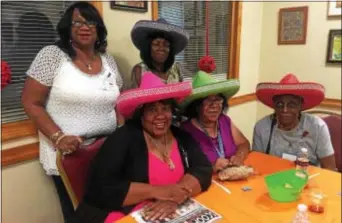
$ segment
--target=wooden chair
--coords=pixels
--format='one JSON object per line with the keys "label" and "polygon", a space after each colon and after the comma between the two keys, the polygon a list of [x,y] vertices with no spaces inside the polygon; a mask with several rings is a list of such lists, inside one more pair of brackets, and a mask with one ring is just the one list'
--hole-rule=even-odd
{"label": "wooden chair", "polygon": [[79,203],[83,197],[88,171],[89,166],[92,160],[104,142],[105,138],[101,138],[85,148],[79,149],[70,155],[63,156],[60,152],[57,152],[57,167],[62,179],[68,193],[72,202],[74,209],[78,207]]}

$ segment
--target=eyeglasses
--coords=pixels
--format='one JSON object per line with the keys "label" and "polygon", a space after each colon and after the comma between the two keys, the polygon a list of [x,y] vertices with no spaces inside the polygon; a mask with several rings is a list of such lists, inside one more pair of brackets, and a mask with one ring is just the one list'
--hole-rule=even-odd
{"label": "eyeglasses", "polygon": [[223,101],[223,98],[219,97],[219,98],[210,99],[206,99],[203,101],[203,105],[206,106],[211,105],[209,106],[214,105],[222,105]]}
{"label": "eyeglasses", "polygon": [[89,28],[95,28],[97,25],[98,24],[94,21],[84,21],[86,22],[80,21],[72,21],[72,25],[77,28],[80,28],[85,25]]}

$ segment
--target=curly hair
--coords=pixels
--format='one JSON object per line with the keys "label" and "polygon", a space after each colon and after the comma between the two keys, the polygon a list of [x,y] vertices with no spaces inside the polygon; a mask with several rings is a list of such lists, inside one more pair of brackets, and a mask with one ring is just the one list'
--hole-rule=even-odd
{"label": "curly hair", "polygon": [[147,37],[146,43],[140,50],[140,56],[142,60],[147,66],[150,70],[154,71],[156,69],[153,64],[153,59],[151,55],[151,49],[152,41],[157,38],[161,38],[165,39],[169,42],[171,47],[169,52],[168,57],[164,63],[163,69],[162,72],[166,72],[171,68],[174,63],[175,59],[175,54],[172,45],[172,39],[168,34],[161,32],[157,32],[152,34]]}
{"label": "curly hair", "polygon": [[93,21],[97,23],[96,30],[98,39],[95,44],[95,52],[105,53],[107,46],[107,30],[100,14],[94,6],[87,2],[77,2],[73,4],[67,9],[57,25],[57,30],[60,38],[57,42],[56,45],[60,48],[72,58],[76,55],[75,51],[72,46],[70,42],[71,38],[72,16],[75,9],[78,9],[81,15],[88,21]]}

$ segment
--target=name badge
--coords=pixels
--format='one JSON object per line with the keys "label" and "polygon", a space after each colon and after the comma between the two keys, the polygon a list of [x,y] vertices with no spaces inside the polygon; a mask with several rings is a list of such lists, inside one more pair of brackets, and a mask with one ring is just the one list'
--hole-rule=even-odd
{"label": "name badge", "polygon": [[282,158],[290,161],[296,161],[297,157],[297,156],[285,153],[283,153],[282,156]]}

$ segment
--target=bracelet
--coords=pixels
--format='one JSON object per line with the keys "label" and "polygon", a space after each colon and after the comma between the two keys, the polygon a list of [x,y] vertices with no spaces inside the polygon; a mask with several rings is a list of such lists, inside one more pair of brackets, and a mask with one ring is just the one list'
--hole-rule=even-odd
{"label": "bracelet", "polygon": [[57,146],[59,142],[65,137],[67,136],[63,133],[63,135],[59,136],[55,143]]}
{"label": "bracelet", "polygon": [[50,140],[53,142],[57,142],[56,141],[60,136],[64,134],[60,129],[59,131],[58,131],[54,133],[50,136]]}

